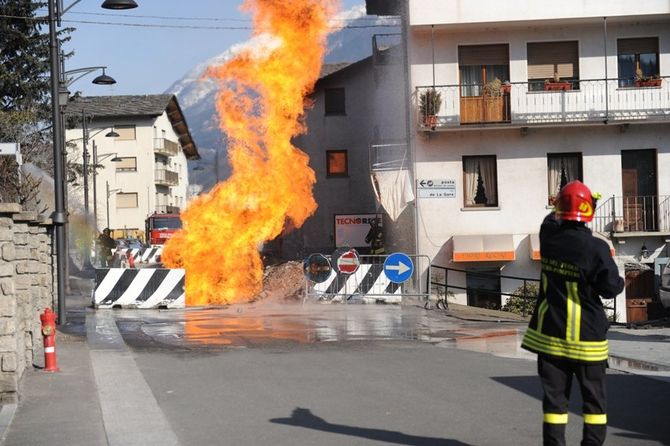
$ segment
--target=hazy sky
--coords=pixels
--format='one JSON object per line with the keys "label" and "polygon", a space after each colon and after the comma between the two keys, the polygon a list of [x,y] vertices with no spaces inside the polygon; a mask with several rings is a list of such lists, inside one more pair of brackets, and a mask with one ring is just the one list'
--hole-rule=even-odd
{"label": "hazy sky", "polygon": [[[232,44],[246,40],[252,34],[250,29],[202,29],[203,27],[230,28],[251,27],[249,16],[240,12],[241,0],[135,0],[140,7],[125,11],[113,11],[100,8],[101,0],[84,0],[77,4],[63,16],[63,26],[75,26],[71,41],[65,46],[65,50],[74,50],[75,54],[66,63],[66,70],[92,66],[108,66],[107,73],[117,80],[117,84],[113,86],[98,86],[90,83],[96,74],[90,74],[70,86],[71,92],[80,91],[87,95],[162,93],[175,81],[181,78],[197,64],[224,51]],[[181,28],[137,27],[80,22],[118,22],[132,24],[186,27],[196,27],[201,29]],[[342,0],[342,9],[348,9],[355,5],[363,4],[365,0]],[[175,17],[170,19],[162,18],[151,18],[146,16]],[[193,18],[204,18],[213,20],[193,20]],[[65,0],[65,7],[72,2]]]}

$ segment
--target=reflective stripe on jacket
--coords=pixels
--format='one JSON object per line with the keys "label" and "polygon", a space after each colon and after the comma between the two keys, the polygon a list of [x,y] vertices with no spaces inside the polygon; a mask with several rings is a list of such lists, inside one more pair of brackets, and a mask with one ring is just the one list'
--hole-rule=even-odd
{"label": "reflective stripe on jacket", "polygon": [[585,224],[567,221],[560,222],[551,214],[545,218],[540,231],[540,246],[542,261],[541,281],[537,304],[521,346],[530,351],[555,357],[590,363],[607,361],[608,356],[608,346],[606,335],[609,324],[599,296],[610,300],[622,291],[624,284],[606,242],[593,236]]}

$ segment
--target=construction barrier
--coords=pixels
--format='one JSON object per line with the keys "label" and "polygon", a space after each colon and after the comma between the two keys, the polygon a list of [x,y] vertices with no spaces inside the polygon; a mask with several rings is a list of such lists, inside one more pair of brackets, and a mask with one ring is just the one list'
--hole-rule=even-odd
{"label": "construction barrier", "polygon": [[93,291],[93,304],[95,308],[139,308],[143,309],[158,308],[185,308],[184,281],[185,273],[183,269],[148,268],[142,269],[116,268],[96,269],[95,287]]}
{"label": "construction barrier", "polygon": [[136,264],[142,263],[145,264],[156,264],[160,263],[160,259],[163,249],[163,245],[152,246],[154,247],[142,248],[123,248],[112,250],[113,257],[121,259],[126,258],[130,251],[131,256]]}
{"label": "construction barrier", "polygon": [[404,297],[410,297],[422,300],[428,299],[429,278],[421,278],[426,274],[430,262],[428,256],[414,255],[408,255],[414,265],[414,270],[410,278],[402,283],[394,283],[387,276],[384,270],[384,263],[388,256],[384,255],[360,255],[360,265],[354,273],[349,274],[341,272],[334,266],[326,280],[318,283],[306,279],[306,297],[327,302],[372,303],[401,303]]}

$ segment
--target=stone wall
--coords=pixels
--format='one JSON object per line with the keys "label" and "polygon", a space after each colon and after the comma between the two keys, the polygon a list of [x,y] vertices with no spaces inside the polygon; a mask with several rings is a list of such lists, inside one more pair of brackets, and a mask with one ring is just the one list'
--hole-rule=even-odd
{"label": "stone wall", "polygon": [[14,204],[0,203],[0,403],[17,402],[19,394],[19,384],[24,372],[36,362],[43,363],[43,350],[39,316],[45,308],[54,306],[53,290],[54,280],[54,261],[51,238],[52,225],[50,221],[39,217],[33,212],[22,212],[20,205]]}

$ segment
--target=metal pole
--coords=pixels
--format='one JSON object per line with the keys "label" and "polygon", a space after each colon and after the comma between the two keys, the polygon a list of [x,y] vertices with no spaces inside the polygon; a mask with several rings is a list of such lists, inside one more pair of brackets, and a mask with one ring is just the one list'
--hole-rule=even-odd
{"label": "metal pole", "polygon": [[[82,110],[82,125],[83,147],[83,171],[84,193],[84,209],[86,226],[90,224],[89,205],[88,173],[89,163],[89,155],[87,147],[87,141],[88,137],[86,123],[86,118],[84,110]],[[89,246],[84,247],[84,268],[89,268],[91,264],[90,251]]]}
{"label": "metal pole", "polygon": [[62,140],[59,104],[59,82],[60,78],[59,61],[59,44],[56,31],[56,24],[59,13],[56,9],[55,0],[48,0],[49,36],[51,79],[52,128],[53,142],[54,182],[54,191],[55,201],[52,219],[55,226],[54,230],[56,254],[56,288],[58,304],[57,313],[59,326],[66,323],[65,293],[65,232],[65,224],[67,220],[64,203],[63,172],[64,174]]}
{"label": "metal pole", "polygon": [[106,182],[106,228],[110,228],[110,219],[109,202],[110,192],[109,183],[107,180]]}
{"label": "metal pole", "polygon": [[93,148],[93,162],[94,166],[93,171],[93,191],[94,225],[97,234],[98,230],[98,224],[97,201],[97,166],[98,162],[97,157],[97,148],[95,140],[92,142]]}
{"label": "metal pole", "polygon": [[605,78],[605,123],[607,123],[609,118],[609,88],[608,69],[608,65],[607,42],[607,17],[604,17],[604,40]]}

